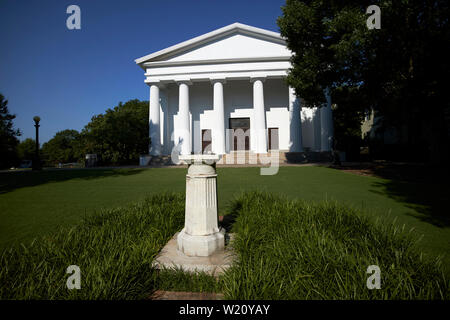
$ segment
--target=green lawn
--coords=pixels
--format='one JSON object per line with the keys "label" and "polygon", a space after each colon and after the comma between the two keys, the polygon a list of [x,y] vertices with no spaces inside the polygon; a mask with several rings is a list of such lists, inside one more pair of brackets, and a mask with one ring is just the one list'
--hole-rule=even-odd
{"label": "green lawn", "polygon": [[[21,241],[26,242],[37,236],[54,231],[59,226],[76,224],[85,214],[90,214],[102,208],[112,208],[143,198],[148,195],[165,191],[184,191],[186,168],[153,168],[151,169],[112,169],[92,170],[88,169],[34,172],[16,172],[0,173],[0,249]],[[449,190],[440,187],[409,184],[404,186],[397,182],[378,178],[361,176],[323,167],[311,167],[281,167],[277,175],[271,176],[261,176],[258,168],[218,168],[219,214],[226,214],[228,201],[243,190],[263,190],[308,200],[334,199],[364,210],[372,215],[383,216],[388,215],[407,227],[412,228],[423,237],[421,244],[424,251],[434,255],[447,253],[450,246],[450,230],[447,222],[432,215],[433,207],[443,207]],[[449,264],[450,257],[446,256],[444,262],[445,266]],[[420,201],[420,196],[427,197]]]}

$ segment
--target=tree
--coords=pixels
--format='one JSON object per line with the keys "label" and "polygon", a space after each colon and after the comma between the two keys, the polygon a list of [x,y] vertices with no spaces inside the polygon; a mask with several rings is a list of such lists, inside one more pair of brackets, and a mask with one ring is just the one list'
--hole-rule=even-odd
{"label": "tree", "polygon": [[[310,107],[324,102],[323,88],[330,87],[333,101],[337,103],[339,108],[352,110],[356,101],[364,101],[358,108],[360,113],[373,108],[383,120],[383,126],[394,126],[405,143],[411,146],[426,145],[431,159],[445,159],[448,149],[450,118],[450,110],[446,97],[449,69],[449,51],[450,29],[447,22],[450,13],[448,1],[443,0],[401,1],[379,0],[361,1],[328,1],[316,0],[302,1],[288,0],[283,8],[283,16],[277,20],[282,34],[287,40],[287,47],[293,51],[292,63],[293,67],[289,74],[287,81],[306,102],[306,106]],[[366,25],[367,16],[366,7],[375,4],[381,8],[381,29],[369,30]],[[339,90],[346,90],[346,96],[338,94]]]}
{"label": "tree", "polygon": [[55,165],[59,163],[68,163],[77,162],[82,156],[80,148],[80,135],[78,131],[74,130],[67,129],[62,131],[57,132],[54,137],[47,142],[42,146],[42,152],[45,159],[48,165]]}
{"label": "tree", "polygon": [[35,155],[35,150],[36,146],[35,144],[35,140],[30,138],[28,138],[23,141],[20,142],[17,147],[17,151],[18,159],[21,160],[33,160]]}
{"label": "tree", "polygon": [[17,163],[17,159],[16,148],[19,143],[17,136],[21,136],[20,130],[14,128],[13,120],[14,120],[16,116],[9,113],[8,106],[8,100],[5,100],[4,96],[0,93],[0,168],[7,168]]}
{"label": "tree", "polygon": [[94,116],[81,132],[84,148],[84,153],[95,153],[99,155],[103,164],[121,164],[136,163],[140,155],[148,153],[149,138],[148,109],[148,101],[140,101],[136,99],[126,102],[125,104],[121,103],[112,109],[107,109],[105,113]]}

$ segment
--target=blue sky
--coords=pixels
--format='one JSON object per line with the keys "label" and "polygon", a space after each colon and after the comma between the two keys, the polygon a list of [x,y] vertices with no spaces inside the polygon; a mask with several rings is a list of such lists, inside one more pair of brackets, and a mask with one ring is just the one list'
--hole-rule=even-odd
{"label": "blue sky", "polygon": [[[134,59],[232,23],[238,22],[278,32],[276,18],[281,15],[281,7],[285,2],[278,0],[174,1],[133,0],[123,1],[89,0],[82,1],[48,0],[0,0],[0,37],[2,45],[0,51],[0,91],[9,101],[10,112],[16,114],[15,127],[22,131],[21,140],[30,137],[34,138],[33,115],[41,116],[40,142],[46,142],[58,131],[66,129],[80,130],[90,121],[91,117],[130,99],[149,100],[149,89],[144,83],[144,71],[134,63]],[[66,26],[67,6],[77,4],[81,10],[81,30],[68,30]]]}

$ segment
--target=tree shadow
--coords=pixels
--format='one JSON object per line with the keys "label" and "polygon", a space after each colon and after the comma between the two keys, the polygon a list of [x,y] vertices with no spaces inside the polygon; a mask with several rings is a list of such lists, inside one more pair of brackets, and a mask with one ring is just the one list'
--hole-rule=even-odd
{"label": "tree shadow", "polygon": [[448,207],[448,199],[450,195],[450,188],[448,184],[449,170],[447,167],[443,167],[429,166],[417,164],[389,164],[391,165],[377,166],[371,169],[375,175],[388,180],[373,183],[377,190],[371,190],[372,192],[388,196],[393,199],[404,204],[409,208],[413,209],[417,213],[408,213],[408,215],[413,216],[420,220],[434,225],[440,227],[450,227],[450,211]]}
{"label": "tree shadow", "polygon": [[239,213],[242,208],[242,201],[239,200],[237,196],[232,200],[227,203],[226,208],[224,211],[226,215],[219,217],[219,227],[221,227],[225,229],[227,233],[229,233],[233,231],[233,226]]}
{"label": "tree shadow", "polygon": [[101,178],[117,176],[129,176],[141,173],[144,169],[124,168],[110,168],[92,169],[55,169],[39,171],[26,171],[4,172],[0,172],[0,194],[4,194],[25,187],[31,187],[54,182],[60,182],[75,179],[91,180]]}

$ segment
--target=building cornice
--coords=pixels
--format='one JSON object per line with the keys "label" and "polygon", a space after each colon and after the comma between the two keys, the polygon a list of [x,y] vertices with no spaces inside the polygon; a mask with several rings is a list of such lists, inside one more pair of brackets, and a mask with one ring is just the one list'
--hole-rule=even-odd
{"label": "building cornice", "polygon": [[263,57],[243,58],[221,59],[194,60],[184,61],[164,61],[146,62],[141,65],[146,68],[174,66],[193,65],[218,64],[235,63],[257,62],[276,61],[289,61],[291,57],[289,56],[276,56],[274,57]]}

